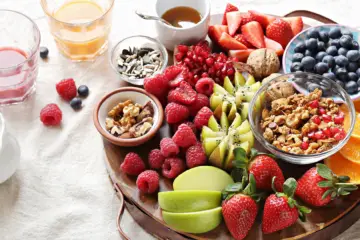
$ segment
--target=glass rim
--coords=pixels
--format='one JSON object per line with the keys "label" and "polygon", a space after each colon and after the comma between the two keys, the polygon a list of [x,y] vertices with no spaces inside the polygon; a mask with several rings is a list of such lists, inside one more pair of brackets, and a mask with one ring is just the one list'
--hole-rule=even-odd
{"label": "glass rim", "polygon": [[48,0],[41,0],[41,5],[43,10],[48,17],[54,20],[59,23],[69,26],[73,27],[77,27],[86,25],[90,25],[104,18],[112,9],[114,5],[115,1],[116,0],[110,0],[111,2],[110,6],[106,10],[102,15],[95,19],[87,22],[79,23],[71,23],[63,21],[60,20],[54,17],[53,17],[48,8],[47,9],[45,2]]}
{"label": "glass rim", "polygon": [[31,18],[24,14],[20,12],[14,10],[4,9],[0,9],[0,13],[3,12],[7,12],[14,13],[18,15],[22,16],[29,20],[35,29],[35,34],[38,38],[34,45],[33,45],[31,49],[31,54],[30,52],[29,56],[26,56],[26,59],[20,63],[13,66],[8,67],[4,68],[0,67],[0,71],[7,71],[19,68],[27,63],[32,60],[33,56],[37,53],[37,51],[39,48],[41,40],[41,36],[40,31],[37,25],[34,20],[31,19]]}

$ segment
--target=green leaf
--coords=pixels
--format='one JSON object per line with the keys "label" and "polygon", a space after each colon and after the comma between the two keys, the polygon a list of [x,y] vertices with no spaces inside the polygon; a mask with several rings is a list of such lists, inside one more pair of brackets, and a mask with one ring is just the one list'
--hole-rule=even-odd
{"label": "green leaf", "polygon": [[322,199],[324,199],[333,192],[333,189],[329,189],[327,190],[326,190],[322,196]]}
{"label": "green leaf", "polygon": [[333,191],[331,194],[331,198],[334,199],[337,195],[336,191]]}
{"label": "green leaf", "polygon": [[347,186],[343,187],[344,190],[349,191],[354,191],[358,189],[358,187],[356,186]]}
{"label": "green leaf", "polygon": [[311,213],[312,210],[304,206],[298,206],[298,209],[303,213],[307,214]]}
{"label": "green leaf", "polygon": [[238,147],[233,150],[235,159],[238,160],[242,161],[243,162],[248,162],[246,158],[246,152],[243,148],[239,147]]}
{"label": "green leaf", "polygon": [[226,187],[225,190],[225,191],[230,193],[231,192],[240,192],[242,190],[242,186],[243,187],[241,182],[238,182],[231,184]]}
{"label": "green leaf", "polygon": [[304,213],[300,211],[298,211],[299,215],[299,219],[303,222],[307,221],[306,220],[306,217]]}
{"label": "green leaf", "polygon": [[346,176],[338,176],[339,183],[340,182],[342,183],[350,181],[350,177]]}
{"label": "green leaf", "polygon": [[231,175],[235,183],[236,182],[241,182],[244,174],[244,170],[240,168],[233,168],[232,172],[231,170]]}
{"label": "green leaf", "polygon": [[292,198],[288,198],[288,206],[289,204],[290,208],[294,208],[296,204],[295,200]]}
{"label": "green leaf", "polygon": [[232,194],[228,194],[225,200],[228,200],[237,194],[235,193],[230,193]]}
{"label": "green leaf", "polygon": [[288,178],[284,183],[283,188],[283,192],[289,197],[293,197],[294,194],[297,186],[297,183],[295,179],[293,178]]}
{"label": "green leaf", "polygon": [[251,148],[250,155],[251,160],[253,158],[257,155],[258,155],[258,151],[254,148]]}
{"label": "green leaf", "polygon": [[350,193],[350,192],[343,190],[340,192],[340,195],[345,196],[345,195],[349,195]]}
{"label": "green leaf", "polygon": [[333,178],[333,174],[331,170],[324,164],[318,164],[316,165],[317,169],[317,173],[322,177],[328,180],[332,180]]}
{"label": "green leaf", "polygon": [[247,163],[244,162],[240,160],[236,160],[232,161],[234,167],[237,168],[241,169],[243,168],[247,168]]}
{"label": "green leaf", "polygon": [[324,187],[322,188],[328,187],[332,187],[333,186],[333,182],[331,181],[329,181],[325,180],[327,181],[322,181],[317,184],[319,187]]}
{"label": "green leaf", "polygon": [[271,184],[272,189],[276,194],[277,192],[275,186],[274,182],[275,183],[276,176],[273,176]]}

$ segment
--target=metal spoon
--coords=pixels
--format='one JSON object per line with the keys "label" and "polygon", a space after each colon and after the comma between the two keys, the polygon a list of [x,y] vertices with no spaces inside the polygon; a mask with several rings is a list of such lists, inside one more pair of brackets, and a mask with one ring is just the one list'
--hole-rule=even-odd
{"label": "metal spoon", "polygon": [[171,24],[167,21],[163,19],[162,18],[157,16],[153,16],[147,15],[140,13],[136,10],[135,13],[140,17],[146,20],[155,20],[163,22],[163,23],[171,26]]}

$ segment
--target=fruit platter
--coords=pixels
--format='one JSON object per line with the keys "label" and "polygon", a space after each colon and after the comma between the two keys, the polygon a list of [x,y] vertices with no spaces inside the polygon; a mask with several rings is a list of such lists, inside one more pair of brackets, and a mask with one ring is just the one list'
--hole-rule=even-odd
{"label": "fruit platter", "polygon": [[[206,39],[200,39],[174,44],[173,52],[168,55],[158,41],[137,46],[131,45],[116,51],[120,56],[112,57],[113,68],[119,72],[122,80],[142,82],[145,90],[137,90],[127,87],[107,94],[94,109],[95,126],[104,138],[105,161],[112,183],[123,201],[119,219],[123,211],[125,199],[155,221],[187,238],[206,239],[332,239],[358,219],[360,195],[357,185],[360,181],[360,118],[357,100],[360,88],[360,58],[357,34],[354,30],[334,24],[326,27],[312,27],[302,16],[280,17],[255,11],[241,12],[238,7],[228,3],[223,14],[210,16]],[[175,13],[188,11],[185,9],[171,10]],[[127,238],[118,223],[122,237]],[[137,71],[139,61],[143,71]],[[167,59],[174,61],[166,67]],[[176,21],[167,17],[167,21]]]}

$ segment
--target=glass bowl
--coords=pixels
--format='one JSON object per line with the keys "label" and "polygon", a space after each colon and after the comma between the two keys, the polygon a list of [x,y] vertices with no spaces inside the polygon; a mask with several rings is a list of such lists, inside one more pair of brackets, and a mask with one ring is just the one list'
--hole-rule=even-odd
{"label": "glass bowl", "polygon": [[[315,74],[307,73],[294,73],[292,74],[284,74],[268,82],[263,84],[261,88],[256,92],[249,106],[249,120],[252,131],[259,143],[265,147],[269,151],[276,156],[288,162],[301,165],[306,164],[311,164],[322,160],[334,154],[342,148],[348,141],[354,128],[355,122],[355,109],[350,97],[342,87],[331,80]],[[289,89],[296,93],[302,93],[305,95],[309,95],[308,86],[310,84],[318,84],[319,88],[323,91],[322,97],[331,98],[336,103],[344,106],[341,106],[341,111],[344,112],[347,117],[345,118],[346,124],[350,127],[346,130],[346,136],[330,149],[319,153],[309,154],[297,154],[284,151],[276,147],[266,140],[263,135],[263,131],[260,125],[262,117],[263,111],[265,108],[269,109],[269,105],[273,99],[277,99],[279,97],[274,97],[286,93],[280,86],[284,82],[289,82]],[[270,93],[276,92],[276,88],[282,94],[272,95],[273,98],[268,97]],[[273,92],[266,92],[271,89]]]}
{"label": "glass bowl", "polygon": [[129,48],[133,49],[135,47],[139,49],[142,48],[151,48],[160,52],[160,59],[162,60],[162,64],[160,66],[151,76],[161,73],[165,70],[168,62],[168,54],[166,49],[158,40],[145,36],[139,35],[137,36],[132,36],[124,39],[117,43],[112,50],[110,58],[111,66],[119,76],[121,80],[122,80],[135,85],[143,85],[144,81],[144,78],[136,78],[132,79],[129,77],[119,72],[119,67],[118,60],[124,49],[129,49]]}

